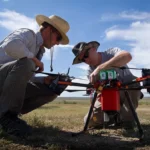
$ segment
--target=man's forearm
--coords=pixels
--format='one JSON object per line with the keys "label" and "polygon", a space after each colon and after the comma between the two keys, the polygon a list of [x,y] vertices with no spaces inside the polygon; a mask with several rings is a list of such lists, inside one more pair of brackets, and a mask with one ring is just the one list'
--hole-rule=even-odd
{"label": "man's forearm", "polygon": [[39,68],[38,71],[40,72],[44,70],[44,66],[42,62],[39,62],[41,61],[36,58],[37,57],[32,57],[34,58],[31,58],[35,64],[37,68],[38,67]]}
{"label": "man's forearm", "polygon": [[35,64],[39,61],[36,57],[32,57],[34,58],[30,58],[34,61]]}
{"label": "man's forearm", "polygon": [[104,63],[99,66],[101,70],[104,69],[110,69],[114,66],[119,67],[126,65],[132,58],[131,54],[127,52],[121,52],[120,54],[114,57],[108,61]]}

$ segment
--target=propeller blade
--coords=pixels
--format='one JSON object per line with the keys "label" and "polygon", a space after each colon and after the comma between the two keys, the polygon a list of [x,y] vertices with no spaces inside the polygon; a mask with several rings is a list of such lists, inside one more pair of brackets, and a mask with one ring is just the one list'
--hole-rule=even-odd
{"label": "propeller blade", "polygon": [[82,96],[90,96],[90,94],[85,94]]}
{"label": "propeller blade", "polygon": [[86,90],[68,90],[70,89],[64,91],[70,92],[74,92],[83,91],[88,91]]}
{"label": "propeller blade", "polygon": [[87,79],[77,78],[73,76],[68,76],[68,74],[58,74],[60,73],[57,74],[44,72],[33,71],[33,72],[38,73],[39,73],[51,76],[56,77],[59,75],[63,76],[67,76],[71,79],[77,79],[89,81]]}
{"label": "propeller blade", "polygon": [[87,79],[78,78],[74,77],[71,76],[72,79],[76,79],[88,81]]}
{"label": "propeller blade", "polygon": [[129,69],[140,70],[150,70],[149,68],[129,68],[131,67],[128,68],[124,66],[120,67],[114,66],[110,66],[113,68],[125,69]]}
{"label": "propeller blade", "polygon": [[33,72],[37,73],[46,74],[44,75],[54,76],[54,77],[59,75],[66,76],[68,75],[61,74],[57,74],[44,72],[33,71]]}

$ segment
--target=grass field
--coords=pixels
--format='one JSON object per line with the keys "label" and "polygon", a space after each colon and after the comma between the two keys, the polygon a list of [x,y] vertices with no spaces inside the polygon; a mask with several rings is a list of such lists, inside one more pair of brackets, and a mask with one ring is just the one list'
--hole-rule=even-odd
{"label": "grass field", "polygon": [[83,100],[70,100],[72,101],[64,100],[55,100],[55,101],[44,106],[26,115],[21,117],[28,122],[28,124],[32,125],[33,129],[33,134],[26,139],[21,139],[11,136],[11,137],[7,135],[1,131],[0,136],[0,150],[45,150],[43,149],[53,150],[86,149],[86,150],[90,149],[94,150],[103,149],[109,150],[110,149],[123,149],[142,150],[146,150],[150,149],[150,108],[149,110],[150,104],[150,100],[142,100],[137,111],[137,112],[145,134],[144,138],[141,142],[137,137],[138,132],[137,129],[131,131],[129,130],[127,131],[123,129],[106,129],[89,131],[89,133],[82,134],[78,136],[72,137],[70,132],[77,132],[83,130],[83,117],[87,112],[89,108],[89,101]]}

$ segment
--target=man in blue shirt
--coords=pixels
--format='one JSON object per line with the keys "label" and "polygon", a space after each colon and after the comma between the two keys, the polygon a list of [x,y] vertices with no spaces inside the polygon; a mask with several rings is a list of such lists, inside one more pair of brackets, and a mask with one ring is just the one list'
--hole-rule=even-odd
{"label": "man in blue shirt", "polygon": [[47,17],[43,15],[37,15],[36,20],[39,26],[40,26],[40,30],[36,33],[29,29],[23,28],[15,31],[6,37],[0,44],[0,124],[1,128],[9,134],[12,134],[18,136],[23,136],[31,134],[31,127],[24,121],[17,117],[20,113],[24,114],[33,110],[39,107],[44,104],[49,102],[53,100],[58,96],[55,94],[45,85],[50,83],[52,79],[50,76],[44,77],[33,77],[34,73],[33,71],[37,70],[41,73],[44,69],[44,65],[41,61],[42,56],[45,51],[44,47],[51,49],[54,45],[63,44],[68,44],[69,40],[66,34],[70,28],[68,22],[58,16],[54,15]]}

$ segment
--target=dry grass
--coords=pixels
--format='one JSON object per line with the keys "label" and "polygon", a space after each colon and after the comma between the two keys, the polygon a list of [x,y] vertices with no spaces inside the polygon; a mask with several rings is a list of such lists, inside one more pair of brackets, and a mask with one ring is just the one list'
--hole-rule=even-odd
{"label": "dry grass", "polygon": [[137,130],[133,131],[126,131],[122,129],[118,129],[114,130],[113,129],[101,130],[95,130],[78,136],[72,137],[71,132],[77,132],[83,130],[83,117],[87,112],[89,108],[89,101],[84,100],[73,101],[75,100],[69,101],[61,101],[55,100],[55,101],[44,106],[26,115],[21,117],[28,122],[33,128],[33,132],[32,136],[31,136],[26,139],[20,139],[6,135],[5,133],[1,132],[0,137],[1,137],[0,142],[0,150],[32,150],[32,149],[37,150],[51,149],[56,150],[82,149],[95,149],[93,150],[100,149],[119,149],[123,148],[124,149],[141,150],[146,149],[146,150],[150,149],[150,136],[149,138],[150,132],[150,101],[141,101],[138,110],[138,114],[143,128],[145,133],[144,141],[140,141],[137,137]]}

